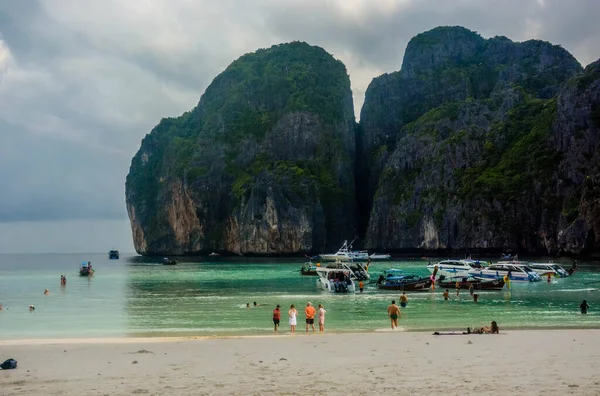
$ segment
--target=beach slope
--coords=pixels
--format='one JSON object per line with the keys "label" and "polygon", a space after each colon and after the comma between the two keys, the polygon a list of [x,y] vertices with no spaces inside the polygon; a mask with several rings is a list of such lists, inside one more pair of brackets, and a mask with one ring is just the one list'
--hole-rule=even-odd
{"label": "beach slope", "polygon": [[517,331],[503,332],[499,335],[451,335],[435,336],[430,333],[388,332],[349,334],[306,335],[213,339],[149,339],[38,341],[0,341],[0,360],[12,357],[18,360],[19,366],[16,370],[0,371],[0,395],[127,395],[304,394],[411,394],[418,393],[453,395],[510,395],[514,394],[575,395],[600,395],[600,379],[597,375],[600,361],[600,330],[554,330],[550,331]]}

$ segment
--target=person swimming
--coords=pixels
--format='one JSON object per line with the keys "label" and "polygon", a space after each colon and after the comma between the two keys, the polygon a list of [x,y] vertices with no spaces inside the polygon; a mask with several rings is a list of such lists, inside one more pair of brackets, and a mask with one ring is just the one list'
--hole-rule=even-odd
{"label": "person swimming", "polygon": [[50,291],[47,289],[45,289],[44,294],[45,295],[50,295]]}

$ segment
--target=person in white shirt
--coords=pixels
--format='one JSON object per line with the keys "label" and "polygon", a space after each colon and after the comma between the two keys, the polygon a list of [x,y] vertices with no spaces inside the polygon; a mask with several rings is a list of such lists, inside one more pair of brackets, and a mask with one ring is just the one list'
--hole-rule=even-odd
{"label": "person in white shirt", "polygon": [[325,315],[327,311],[324,308],[322,304],[319,304],[318,307],[318,314],[319,330],[320,332],[324,332],[324,329]]}

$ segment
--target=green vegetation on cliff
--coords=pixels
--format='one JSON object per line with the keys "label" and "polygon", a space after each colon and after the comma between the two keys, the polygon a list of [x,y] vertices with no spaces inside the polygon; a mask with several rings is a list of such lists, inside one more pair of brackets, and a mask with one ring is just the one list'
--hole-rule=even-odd
{"label": "green vegetation on cliff", "polygon": [[[344,65],[321,48],[295,41],[244,55],[235,61],[213,80],[202,96],[196,109],[177,118],[163,119],[143,141],[140,150],[133,160],[126,186],[128,202],[133,207],[140,222],[146,225],[163,223],[162,229],[169,234],[168,220],[161,211],[174,194],[170,189],[174,182],[181,181],[199,208],[220,208],[209,213],[196,212],[221,232],[205,239],[207,246],[223,239],[223,233],[229,232],[224,225],[232,213],[249,204],[253,191],[262,192],[276,182],[287,202],[275,202],[280,211],[289,205],[297,209],[320,201],[327,216],[338,205],[353,213],[354,188],[353,171],[354,117],[349,78]],[[332,236],[343,233],[325,219],[325,225]]]}

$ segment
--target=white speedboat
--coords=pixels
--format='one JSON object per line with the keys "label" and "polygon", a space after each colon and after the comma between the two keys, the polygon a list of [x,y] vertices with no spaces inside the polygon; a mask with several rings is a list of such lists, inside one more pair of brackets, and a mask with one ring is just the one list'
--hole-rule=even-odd
{"label": "white speedboat", "polygon": [[524,264],[513,262],[500,262],[484,268],[470,270],[468,274],[480,279],[500,279],[505,277],[503,276],[508,276],[511,282],[535,282],[541,280],[540,276],[531,268]]}
{"label": "white speedboat", "polygon": [[386,260],[391,259],[391,255],[389,254],[380,254],[374,253],[370,255],[369,255],[368,259],[369,258],[372,260]]}
{"label": "white speedboat", "polygon": [[320,258],[325,261],[349,261],[352,259],[350,253],[350,249],[348,244],[345,240],[343,244],[340,248],[336,253],[328,254],[324,254],[320,255]]}
{"label": "white speedboat", "polygon": [[453,277],[464,276],[468,276],[470,271],[476,269],[483,269],[483,263],[477,260],[465,259],[460,260],[456,259],[450,259],[446,260],[443,260],[435,264],[431,262],[426,268],[433,274],[437,266],[437,275],[442,275],[448,278]]}
{"label": "white speedboat", "polygon": [[351,271],[346,269],[322,268],[317,268],[317,273],[319,277],[316,285],[325,291],[332,293],[354,293],[356,290],[355,285],[351,277]]}
{"label": "white speedboat", "polygon": [[558,265],[551,262],[549,263],[528,263],[527,265],[532,269],[539,275],[543,277],[547,277],[549,275],[555,277],[559,277],[561,278],[570,276],[564,268]]}
{"label": "white speedboat", "polygon": [[343,262],[343,261],[338,260],[334,263],[327,263],[326,268],[330,269],[334,269],[350,271],[350,277],[354,280],[370,280],[370,275],[368,272],[368,265],[364,266],[363,264],[359,262],[347,261]]}
{"label": "white speedboat", "polygon": [[366,261],[369,259],[369,255],[367,251],[360,251],[352,250],[352,242],[348,243],[347,239],[336,253],[326,254],[319,255],[323,261]]}

